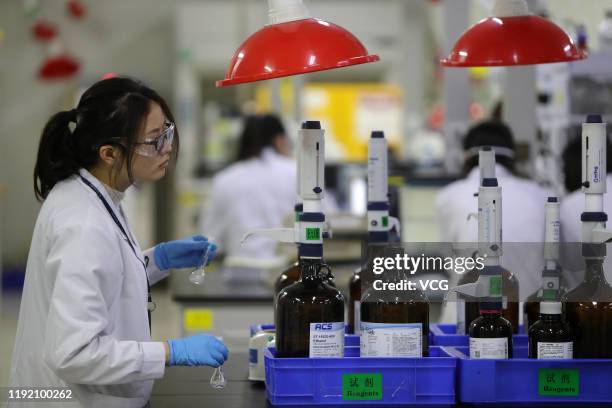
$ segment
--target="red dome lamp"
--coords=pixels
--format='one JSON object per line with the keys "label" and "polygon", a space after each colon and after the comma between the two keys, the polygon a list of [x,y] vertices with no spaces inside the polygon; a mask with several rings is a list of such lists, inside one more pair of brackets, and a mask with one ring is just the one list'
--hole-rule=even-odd
{"label": "red dome lamp", "polygon": [[310,17],[308,11],[301,0],[268,0],[270,24],[250,36],[236,51],[230,63],[225,79],[216,82],[217,88],[232,85],[351,66],[378,61],[378,55],[371,55],[360,41],[352,34],[343,28],[332,23]]}
{"label": "red dome lamp", "polygon": [[525,0],[496,0],[493,16],[482,20],[467,30],[459,39],[446,59],[441,60],[442,66],[451,67],[514,66],[576,61],[586,58],[587,54],[578,48],[570,36],[562,29],[547,19],[530,14]]}
{"label": "red dome lamp", "polygon": [[38,72],[38,76],[41,80],[48,81],[66,80],[74,78],[79,73],[81,66],[80,62],[72,56],[65,50],[63,45],[59,38],[57,38],[47,45],[47,56],[39,68]]}
{"label": "red dome lamp", "polygon": [[85,17],[86,13],[86,8],[84,4],[80,1],[78,0],[69,0],[67,3],[67,9],[70,16],[76,19],[81,19]]}
{"label": "red dome lamp", "polygon": [[63,54],[61,55],[53,56],[45,60],[41,66],[38,73],[39,78],[46,80],[58,80],[69,79],[75,76],[79,72],[80,64],[78,61],[68,54]]}
{"label": "red dome lamp", "polygon": [[40,20],[35,22],[32,28],[32,34],[36,40],[44,43],[52,40],[57,37],[58,33],[57,27],[54,25],[45,21]]}

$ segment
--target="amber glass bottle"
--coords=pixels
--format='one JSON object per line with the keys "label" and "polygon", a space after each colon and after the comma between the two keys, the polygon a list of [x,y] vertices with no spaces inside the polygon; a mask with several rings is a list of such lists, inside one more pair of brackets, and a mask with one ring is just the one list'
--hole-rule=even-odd
{"label": "amber glass bottle", "polygon": [[470,348],[470,358],[479,359],[501,359],[512,358],[513,352],[512,336],[513,332],[512,325],[509,321],[502,316],[502,304],[498,301],[487,301],[479,304],[480,316],[473,321],[469,326]]}
{"label": "amber glass bottle", "polygon": [[[289,267],[283,270],[275,282],[274,289],[275,297],[277,297],[281,290],[297,282],[300,278],[300,265],[299,260],[290,265]],[[323,272],[322,279],[328,284],[335,287],[335,280],[334,275],[330,272]]]}
{"label": "amber glass bottle", "polygon": [[295,261],[297,262],[292,263],[289,267],[282,271],[278,277],[275,282],[274,289],[275,297],[280,293],[282,289],[291,285],[298,281],[300,277],[300,268],[299,261]]}
{"label": "amber glass bottle", "polygon": [[[517,278],[510,272],[506,269],[502,267],[502,316],[512,324],[513,332],[517,335],[519,328],[519,286]],[[469,324],[480,316],[479,299],[458,293],[457,298],[457,334],[468,334]],[[473,269],[462,276],[459,280],[457,286],[469,283],[473,283],[477,281],[479,277],[479,270]]]}
{"label": "amber glass bottle", "polygon": [[[381,287],[375,281],[363,294],[360,306],[361,312],[360,343],[362,357],[428,357],[429,311],[429,302],[425,295],[417,287],[413,290],[376,290]],[[406,274],[399,270],[391,270],[379,275],[381,281],[387,283],[396,283],[408,280]],[[391,251],[397,253],[397,250]]]}
{"label": "amber glass bottle", "polygon": [[330,269],[321,259],[310,259],[306,258],[299,261],[300,277],[298,282],[285,288],[279,293],[275,307],[276,342],[277,356],[282,357],[342,357],[344,352],[344,297],[337,289],[327,284],[323,278]]}
{"label": "amber glass bottle", "polygon": [[569,324],[565,320],[562,314],[562,306],[561,302],[542,301],[540,304],[540,318],[529,327],[529,358],[540,359],[569,359],[573,358],[573,338]]}
{"label": "amber glass bottle", "polygon": [[384,256],[384,252],[386,243],[382,242],[372,242],[365,247],[363,251],[365,259],[362,266],[355,270],[349,282],[349,293],[347,327],[348,334],[360,334],[361,310],[360,306],[363,293],[362,292],[362,287],[368,287],[372,280],[372,275],[371,260],[375,257],[380,256]]}
{"label": "amber glass bottle", "polygon": [[579,286],[567,293],[564,299],[566,310],[567,319],[575,335],[574,350],[574,358],[612,358],[612,288],[605,278],[603,268],[603,258],[597,259],[591,259],[587,258],[585,275],[584,280]]}
{"label": "amber glass bottle", "polygon": [[350,334],[359,334],[360,312],[360,304],[362,292],[361,287],[362,283],[361,280],[362,268],[360,267],[355,270],[349,282],[349,294],[347,328],[347,332]]}

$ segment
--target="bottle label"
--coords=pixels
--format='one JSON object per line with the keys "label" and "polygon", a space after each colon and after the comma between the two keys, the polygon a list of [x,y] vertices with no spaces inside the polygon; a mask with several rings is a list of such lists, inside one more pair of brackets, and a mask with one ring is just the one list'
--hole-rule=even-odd
{"label": "bottle label", "polygon": [[502,294],[502,280],[501,276],[491,276],[489,279],[490,286],[489,287],[489,295],[494,297],[501,296]]}
{"label": "bottle label", "polygon": [[309,356],[311,358],[340,357],[344,357],[344,335],[345,333],[344,322],[323,322],[321,323],[310,323]]}
{"label": "bottle label", "polygon": [[422,333],[423,331],[421,323],[410,323],[406,324],[398,323],[377,323],[361,322],[360,351],[362,357],[422,357]]}
{"label": "bottle label", "polygon": [[466,307],[465,300],[461,299],[457,299],[456,305],[457,317],[456,322],[457,320],[456,334],[466,335],[466,317],[465,319],[466,311]]}
{"label": "bottle label", "polygon": [[470,337],[470,358],[477,359],[508,359],[508,338],[474,338]]}
{"label": "bottle label", "polygon": [[573,342],[537,342],[537,359],[573,359]]}
{"label": "bottle label", "polygon": [[361,324],[360,315],[360,301],[354,301],[354,332],[355,336],[360,334],[360,322]]}

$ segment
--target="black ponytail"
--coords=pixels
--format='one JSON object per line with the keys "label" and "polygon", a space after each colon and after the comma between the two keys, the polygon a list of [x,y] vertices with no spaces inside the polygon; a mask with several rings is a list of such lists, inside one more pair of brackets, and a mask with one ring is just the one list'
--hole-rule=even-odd
{"label": "black ponytail", "polygon": [[52,116],[44,128],[41,138],[34,173],[34,188],[37,199],[44,200],[53,186],[58,182],[67,178],[78,171],[80,167],[78,158],[75,150],[75,146],[70,125],[74,115],[72,111],[62,111]]}
{"label": "black ponytail", "polygon": [[[80,168],[90,169],[99,161],[99,148],[105,145],[114,145],[124,149],[123,161],[117,162],[117,167],[121,167],[126,161],[129,176],[132,181],[132,160],[139,133],[141,131],[152,102],[158,103],[168,120],[174,122],[174,118],[165,100],[154,91],[138,81],[122,77],[117,77],[100,81],[91,86],[82,96],[76,109],[60,112],[52,116],[45,126],[41,136],[34,174],[34,189],[37,199],[41,201],[45,199],[53,187],[59,182],[77,173]],[[178,131],[175,130],[173,152],[178,153]]]}

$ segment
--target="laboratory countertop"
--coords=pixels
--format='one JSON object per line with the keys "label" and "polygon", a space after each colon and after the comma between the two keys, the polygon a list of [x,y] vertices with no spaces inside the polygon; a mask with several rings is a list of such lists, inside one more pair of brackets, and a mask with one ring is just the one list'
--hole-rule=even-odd
{"label": "laboratory countertop", "polygon": [[212,407],[235,408],[265,407],[269,406],[266,399],[265,387],[263,382],[252,382],[248,380],[248,354],[244,352],[236,352],[231,354],[224,366],[224,374],[227,381],[226,387],[221,390],[213,389],[210,385],[210,378],[214,370],[209,367],[167,367],[163,380],[156,380],[151,399],[151,408],[191,408]]}
{"label": "laboratory countertop", "polygon": [[272,301],[273,292],[272,287],[264,283],[256,282],[246,282],[238,280],[229,281],[223,278],[222,273],[218,270],[206,274],[203,285],[196,285],[190,282],[188,278],[190,271],[178,271],[172,274],[170,278],[171,291],[173,300],[180,302],[189,302],[193,301],[202,302],[257,302],[268,303]]}

